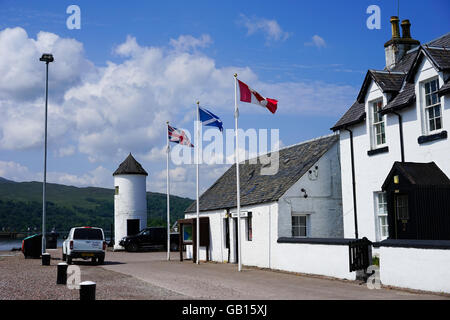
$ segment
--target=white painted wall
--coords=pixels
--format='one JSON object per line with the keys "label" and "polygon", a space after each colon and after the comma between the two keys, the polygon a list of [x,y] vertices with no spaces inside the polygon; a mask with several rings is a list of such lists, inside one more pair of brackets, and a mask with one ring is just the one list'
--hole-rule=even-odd
{"label": "white painted wall", "polygon": [[114,176],[114,186],[119,186],[119,194],[114,196],[114,218],[115,240],[114,249],[123,249],[118,243],[123,237],[127,235],[127,219],[140,219],[140,230],[147,226],[147,212],[146,189],[146,175],[141,175],[125,174],[123,175],[118,175]]}
{"label": "white painted wall", "polygon": [[301,273],[320,275],[351,280],[356,280],[356,272],[349,272],[349,252],[348,245],[331,245],[288,243],[276,244],[278,245],[273,255],[272,268],[275,269]]}
{"label": "white painted wall", "polygon": [[[348,272],[348,246],[336,246],[300,244],[277,244],[278,237],[292,237],[291,217],[293,212],[310,215],[309,223],[310,229],[309,237],[343,237],[342,222],[341,189],[339,151],[339,144],[335,143],[312,167],[315,172],[311,176],[307,173],[297,182],[276,202],[241,207],[242,211],[252,212],[253,239],[249,241],[247,237],[247,218],[241,218],[241,237],[242,261],[243,265],[277,269],[296,272],[318,274],[347,279],[354,279],[354,275]],[[225,247],[225,221],[226,209],[207,212],[201,212],[200,217],[208,216],[210,220],[211,236],[210,240],[211,246],[210,256],[213,261],[222,262],[228,262],[228,251]],[[231,249],[229,262],[236,262],[235,249],[235,219],[230,219],[230,245]],[[206,248],[200,248],[200,260],[206,260]],[[187,246],[187,257],[192,258],[192,246]],[[186,214],[186,218],[196,218],[196,213]],[[303,198],[302,187],[307,191],[308,198]]]}
{"label": "white painted wall", "polygon": [[384,285],[420,290],[437,292],[450,293],[450,250],[432,249],[398,248],[392,247],[380,247],[380,282]]}
{"label": "white painted wall", "polygon": [[[259,205],[241,207],[241,212],[248,211],[252,212],[252,224],[253,234],[252,241],[247,241],[247,218],[241,217],[241,247],[243,260],[242,264],[264,267],[269,267],[271,246],[276,239],[276,219],[277,203],[270,203]],[[210,260],[220,262],[229,262],[234,263],[237,261],[235,245],[236,240],[235,227],[236,219],[231,218],[228,220],[230,233],[230,258],[228,261],[228,249],[226,248],[225,227],[227,210],[214,210],[216,211],[201,212],[200,217],[208,216],[210,220]],[[206,247],[200,247],[200,260],[206,260]],[[192,258],[192,246],[187,246],[187,257]],[[197,218],[195,213],[185,214],[185,218]]]}
{"label": "white painted wall", "polygon": [[[372,148],[369,121],[355,125],[350,128],[353,132],[354,140],[355,170],[356,180],[357,205],[359,237],[366,237],[372,241],[379,241],[375,211],[374,193],[379,191],[392,166],[395,161],[401,161],[398,119],[396,115],[388,114],[386,118],[386,144],[389,148],[389,152],[370,156],[366,152]],[[435,70],[428,60],[424,59],[419,69],[415,80],[416,86],[416,106],[406,108],[400,111],[403,119],[405,162],[435,162],[447,176],[450,176],[450,139],[439,140],[419,145],[417,141],[418,137],[424,134],[424,127],[422,123],[422,96],[419,84],[438,75],[441,86],[443,82],[443,75]],[[342,190],[344,237],[351,238],[355,236],[351,170],[350,139],[348,131],[341,130],[340,138]],[[374,100],[381,97],[386,104],[387,96],[383,94],[376,84],[372,82],[365,100],[366,106],[366,113],[370,118],[369,103]],[[441,102],[443,118],[443,130],[450,132],[450,96],[441,97]]]}
{"label": "white painted wall", "polygon": [[[312,174],[307,173],[296,182],[279,200],[278,237],[292,237],[292,223],[291,219],[292,213],[308,215],[308,222],[309,230],[308,237],[323,238],[336,238],[343,237],[341,175],[339,153],[339,143],[335,143],[318,161],[312,165],[313,170]],[[304,199],[304,193],[300,190],[305,188],[308,197]],[[317,165],[318,169],[314,170]]]}

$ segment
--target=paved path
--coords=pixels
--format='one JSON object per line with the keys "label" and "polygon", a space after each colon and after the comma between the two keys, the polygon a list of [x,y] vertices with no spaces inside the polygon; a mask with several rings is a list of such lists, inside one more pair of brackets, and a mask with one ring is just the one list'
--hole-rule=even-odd
{"label": "paved path", "polygon": [[430,294],[420,294],[397,290],[388,289],[370,290],[365,285],[357,282],[334,280],[249,268],[245,268],[239,273],[235,264],[203,263],[197,265],[190,261],[180,262],[178,253],[172,253],[172,261],[167,261],[165,252],[142,252],[138,253],[116,252],[107,252],[107,263],[103,268],[135,277],[150,284],[192,299],[299,299],[390,299],[449,299],[449,297]]}

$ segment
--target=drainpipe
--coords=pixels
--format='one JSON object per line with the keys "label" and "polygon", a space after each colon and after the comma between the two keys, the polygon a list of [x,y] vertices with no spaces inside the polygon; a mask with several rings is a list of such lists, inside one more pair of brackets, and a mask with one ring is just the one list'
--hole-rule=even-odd
{"label": "drainpipe", "polygon": [[353,135],[353,133],[350,129],[346,128],[343,129],[347,131],[348,131],[350,135],[351,158],[352,178],[353,197],[354,213],[355,233],[355,238],[358,239],[358,232],[357,213],[356,192],[355,172],[354,159]]}
{"label": "drainpipe", "polygon": [[403,133],[402,116],[398,113],[394,111],[392,113],[396,115],[397,115],[398,119],[399,127],[400,143],[401,151],[401,162],[405,162],[404,148]]}

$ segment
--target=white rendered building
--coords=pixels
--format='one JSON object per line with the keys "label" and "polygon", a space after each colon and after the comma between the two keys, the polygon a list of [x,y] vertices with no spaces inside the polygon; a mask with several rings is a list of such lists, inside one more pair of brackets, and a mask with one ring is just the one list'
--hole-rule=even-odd
{"label": "white rendered building", "polygon": [[[303,260],[304,256],[297,246],[283,245],[282,241],[298,241],[328,238],[338,239],[343,237],[340,164],[339,159],[339,135],[329,135],[279,150],[279,171],[273,175],[260,175],[262,163],[252,164],[247,161],[240,163],[241,217],[242,264],[252,266],[297,271],[295,259]],[[209,217],[210,238],[209,255],[211,261],[237,263],[237,229],[236,196],[236,177],[235,164],[200,197],[200,217]],[[343,246],[344,253],[343,270],[329,268],[325,273],[331,276],[350,278],[347,268],[348,260],[348,247]],[[196,218],[195,201],[185,212],[185,218]],[[311,265],[310,274],[323,272],[315,265],[315,259],[309,259]],[[206,247],[200,247],[200,260],[206,260]],[[187,248],[187,256],[192,258],[192,247],[190,244]],[[323,253],[317,252],[319,256]]]}
{"label": "white rendered building", "polygon": [[[409,20],[403,20],[401,37],[397,17],[392,17],[392,39],[385,44],[386,66],[384,70],[369,70],[366,76],[356,101],[331,129],[340,133],[340,142],[344,229],[344,236],[349,239],[357,234],[359,238],[366,237],[372,241],[380,241],[389,237],[397,239],[396,234],[400,227],[407,229],[408,224],[414,223],[415,228],[422,228],[426,222],[412,221],[415,217],[408,217],[408,209],[410,214],[415,210],[413,200],[408,203],[394,200],[396,195],[391,196],[392,202],[382,188],[384,182],[396,162],[404,163],[404,167],[420,166],[424,168],[435,164],[445,175],[450,176],[450,142],[447,137],[447,133],[450,128],[450,33],[423,45],[411,38]],[[413,234],[409,239],[421,239]]]}
{"label": "white rendered building", "polygon": [[147,226],[147,211],[146,188],[146,178],[148,174],[130,153],[126,159],[121,163],[117,170],[113,173],[115,190],[114,201],[114,238],[115,240],[114,249],[123,249],[118,243],[125,236],[135,234]]}

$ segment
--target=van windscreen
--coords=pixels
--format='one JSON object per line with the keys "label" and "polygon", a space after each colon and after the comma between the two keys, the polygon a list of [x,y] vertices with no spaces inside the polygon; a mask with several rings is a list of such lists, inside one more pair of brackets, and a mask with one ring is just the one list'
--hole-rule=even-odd
{"label": "van windscreen", "polygon": [[103,240],[103,235],[101,230],[100,229],[80,228],[79,228],[74,230],[74,234],[73,239],[76,240]]}

